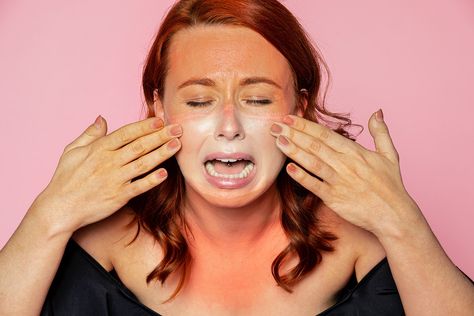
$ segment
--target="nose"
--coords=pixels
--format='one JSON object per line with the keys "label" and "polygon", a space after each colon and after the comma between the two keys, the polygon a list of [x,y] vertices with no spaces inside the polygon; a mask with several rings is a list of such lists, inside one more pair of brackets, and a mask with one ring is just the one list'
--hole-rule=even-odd
{"label": "nose", "polygon": [[244,130],[237,112],[238,111],[233,103],[229,103],[224,106],[222,110],[219,114],[219,119],[216,126],[215,137],[217,140],[221,139],[232,140],[236,139],[239,140],[243,139],[245,136]]}

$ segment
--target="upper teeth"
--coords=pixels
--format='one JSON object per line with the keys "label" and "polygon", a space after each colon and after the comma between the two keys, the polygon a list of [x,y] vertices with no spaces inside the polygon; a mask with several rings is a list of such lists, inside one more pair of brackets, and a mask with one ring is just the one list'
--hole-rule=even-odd
{"label": "upper teeth", "polygon": [[217,158],[216,160],[218,160],[222,162],[227,162],[225,163],[229,162],[233,162],[232,163],[237,161],[237,159],[221,159]]}

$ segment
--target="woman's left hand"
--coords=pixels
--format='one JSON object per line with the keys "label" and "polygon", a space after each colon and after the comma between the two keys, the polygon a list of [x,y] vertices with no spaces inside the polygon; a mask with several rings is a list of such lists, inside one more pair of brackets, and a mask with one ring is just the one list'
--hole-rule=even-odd
{"label": "woman's left hand", "polygon": [[[272,127],[271,134],[277,137],[276,143],[283,153],[301,166],[291,163],[287,165],[286,169],[289,175],[307,189],[322,199],[324,204],[346,220],[373,233],[380,238],[387,234],[392,234],[396,235],[405,230],[410,230],[423,216],[415,201],[409,195],[402,182],[399,161],[399,156],[394,146],[387,127],[383,119],[377,120],[374,113],[369,120],[369,131],[374,139],[376,151],[372,151],[324,126],[312,121],[293,115],[286,116],[282,122],[276,122]],[[281,127],[280,133],[275,125]]]}

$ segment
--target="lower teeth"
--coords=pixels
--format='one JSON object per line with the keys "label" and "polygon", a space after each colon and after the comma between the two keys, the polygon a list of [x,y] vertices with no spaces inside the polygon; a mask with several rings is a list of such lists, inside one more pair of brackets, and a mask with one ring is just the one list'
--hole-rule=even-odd
{"label": "lower teeth", "polygon": [[206,169],[211,176],[216,177],[231,179],[239,178],[242,179],[247,177],[253,169],[254,165],[251,161],[247,165],[240,173],[236,174],[221,174],[216,172],[212,163],[208,161],[205,165]]}

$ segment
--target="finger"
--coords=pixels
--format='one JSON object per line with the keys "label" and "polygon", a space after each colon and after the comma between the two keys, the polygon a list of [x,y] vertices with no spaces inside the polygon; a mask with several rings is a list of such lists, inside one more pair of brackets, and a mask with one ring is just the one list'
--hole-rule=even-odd
{"label": "finger", "polygon": [[324,201],[329,201],[329,192],[330,188],[328,184],[312,176],[300,167],[293,163],[289,163],[286,167],[286,171],[293,179],[299,183],[308,190],[314,194],[319,197]]}
{"label": "finger", "polygon": [[182,130],[181,126],[177,124],[173,124],[165,127],[155,132],[139,138],[132,142],[119,149],[119,157],[121,165],[124,165],[138,158],[162,145],[170,140],[174,137],[178,137],[182,134]]}
{"label": "finger", "polygon": [[130,181],[130,180],[151,170],[175,154],[180,148],[181,144],[178,138],[174,138],[168,142],[164,145],[157,149],[129,163],[125,165],[121,168],[121,174],[124,178],[124,182]]}
{"label": "finger", "polygon": [[124,126],[118,129],[106,136],[101,139],[100,141],[102,145],[105,149],[111,150],[115,150],[122,147],[127,144],[142,136],[155,132],[163,127],[163,122],[160,118],[152,117],[140,121],[131,123]]}
{"label": "finger", "polygon": [[[340,157],[341,153],[337,152],[327,145],[322,141],[318,139],[286,125],[276,122],[273,124],[278,126],[277,127],[273,126],[271,128],[271,134],[276,137],[280,135],[284,136],[297,146],[301,148],[305,151],[313,155],[322,160],[336,170],[338,170],[337,166],[340,162]],[[280,126],[280,129],[276,128]]]}
{"label": "finger", "polygon": [[356,150],[358,144],[351,140],[341,135],[329,128],[317,123],[303,118],[295,115],[288,115],[283,118],[283,122],[289,126],[297,130],[314,137],[323,142],[334,150],[341,153],[348,153],[352,150]]}
{"label": "finger", "polygon": [[381,120],[377,120],[376,115],[377,112],[373,113],[369,120],[368,127],[369,127],[369,131],[374,140],[376,151],[395,163],[399,163],[399,155],[394,145],[389,132],[388,128],[386,124],[383,120],[383,113],[380,108]]}
{"label": "finger", "polygon": [[277,145],[286,155],[299,164],[307,170],[325,181],[329,183],[333,183],[334,178],[336,175],[336,171],[330,166],[316,156],[311,154],[300,148],[290,141],[284,136],[280,135],[276,141]]}
{"label": "finger", "polygon": [[106,135],[107,131],[107,124],[106,120],[99,115],[96,119],[94,123],[88,126],[86,130],[77,138],[72,142],[65,147],[64,152],[67,152],[76,147],[85,146]]}
{"label": "finger", "polygon": [[127,185],[126,189],[127,193],[130,198],[137,196],[148,191],[154,187],[162,183],[167,177],[167,172],[164,168],[160,168],[146,176],[131,183]]}

